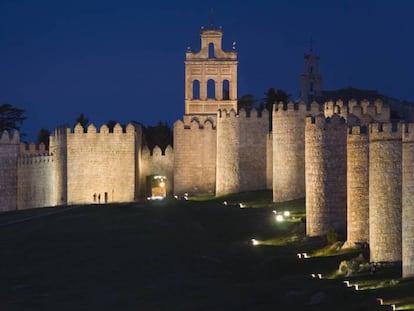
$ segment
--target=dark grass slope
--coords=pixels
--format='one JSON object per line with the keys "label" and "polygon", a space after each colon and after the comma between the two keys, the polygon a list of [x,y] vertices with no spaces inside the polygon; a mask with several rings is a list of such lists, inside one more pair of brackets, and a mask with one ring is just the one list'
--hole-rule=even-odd
{"label": "dark grass slope", "polygon": [[[356,294],[342,285],[340,280],[315,280],[309,276],[311,272],[330,273],[337,268],[340,260],[358,255],[354,253],[333,257],[312,258],[308,260],[297,260],[296,252],[323,246],[324,239],[307,242],[303,239],[304,226],[300,221],[278,224],[274,221],[273,206],[261,208],[239,208],[212,201],[197,202],[189,201],[167,201],[152,203],[84,206],[71,209],[67,207],[0,214],[0,310],[283,310],[376,310],[374,294]],[[251,246],[250,239],[254,237],[260,239],[281,239],[286,242],[281,246],[269,245]],[[322,302],[310,305],[319,296],[323,296]],[[295,235],[295,243],[288,239]]]}

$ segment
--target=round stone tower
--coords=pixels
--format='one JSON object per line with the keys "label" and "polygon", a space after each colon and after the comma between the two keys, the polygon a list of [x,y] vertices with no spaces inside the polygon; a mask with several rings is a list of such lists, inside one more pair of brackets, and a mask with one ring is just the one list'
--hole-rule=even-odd
{"label": "round stone tower", "polygon": [[349,129],[347,139],[347,241],[346,245],[352,247],[357,242],[363,242],[368,243],[369,239],[369,148],[367,127],[354,126]]}
{"label": "round stone tower", "polygon": [[402,233],[401,217],[402,209],[402,167],[401,163],[402,155],[401,130],[401,124],[383,123],[372,123],[369,128],[369,226],[370,258],[371,262],[392,262],[401,261]]}
{"label": "round stone tower", "polygon": [[347,213],[346,208],[346,158],[347,126],[344,119],[335,114],[330,118],[325,118],[322,114],[315,117],[307,117],[305,127],[305,171],[306,193],[306,232],[308,236],[320,236],[325,234],[332,229],[345,232],[346,230]]}
{"label": "round stone tower", "polygon": [[216,195],[218,196],[226,194],[239,192],[240,188],[240,169],[239,152],[240,148],[239,129],[239,118],[234,110],[227,111],[225,110],[219,110],[217,121],[217,156],[216,179]]}
{"label": "round stone tower", "polygon": [[281,202],[305,197],[305,127],[306,107],[306,103],[300,103],[296,105],[291,102],[287,104],[281,103],[275,106],[272,118],[273,156],[273,202]]}
{"label": "round stone tower", "polygon": [[402,138],[402,273],[403,277],[414,277],[414,195],[414,123],[413,123],[403,125]]}

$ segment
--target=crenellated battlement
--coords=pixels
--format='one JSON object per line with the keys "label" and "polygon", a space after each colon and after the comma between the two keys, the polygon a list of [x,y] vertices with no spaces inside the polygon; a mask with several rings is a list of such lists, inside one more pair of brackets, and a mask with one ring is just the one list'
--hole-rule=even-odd
{"label": "crenellated battlement", "polygon": [[368,130],[367,126],[351,126],[353,127],[349,127],[348,135],[366,135],[368,134]]}
{"label": "crenellated battlement", "polygon": [[367,143],[368,141],[368,128],[365,126],[353,126],[348,128],[348,134],[347,139],[348,143],[356,143],[363,142]]}
{"label": "crenellated battlement", "polygon": [[89,125],[86,129],[83,128],[80,123],[77,123],[73,129],[69,128],[67,128],[66,132],[67,134],[78,135],[92,135],[96,134],[107,135],[116,135],[125,134],[129,135],[135,133],[135,127],[133,124],[129,124],[124,127],[126,128],[123,127],[118,123],[117,122],[112,131],[110,131],[107,125],[103,124],[98,131],[96,126],[93,123]]}
{"label": "crenellated battlement", "polygon": [[142,155],[150,157],[160,157],[169,156],[173,155],[173,149],[171,145],[168,145],[165,149],[164,151],[157,145],[150,150],[147,145],[142,148]]}
{"label": "crenellated battlement", "polygon": [[405,142],[414,142],[414,123],[403,123],[402,126],[402,141]]}
{"label": "crenellated battlement", "polygon": [[7,131],[3,131],[3,133],[0,133],[0,144],[19,144],[20,142],[20,135],[18,131],[13,131],[9,132]]}
{"label": "crenellated battlement", "polygon": [[318,114],[320,115],[312,116],[307,116],[306,119],[306,127],[312,127],[312,125],[315,125],[315,127],[330,127],[346,123],[346,121],[344,118],[337,114],[335,114],[330,117],[326,117],[322,114]]}
{"label": "crenellated battlement", "polygon": [[178,129],[180,128],[186,130],[197,129],[204,130],[202,129],[211,130],[215,130],[216,128],[214,122],[211,118],[207,118],[203,120],[195,116],[190,119],[184,120],[185,121],[179,120],[177,120],[174,124],[174,129]]}
{"label": "crenellated battlement", "polygon": [[217,113],[217,118],[223,120],[223,119],[236,118],[242,119],[261,118],[259,119],[268,117],[268,113],[269,113],[267,109],[263,109],[262,111],[254,108],[250,110],[246,110],[242,107],[238,112],[238,113],[233,109],[229,110],[223,109],[219,109]]}
{"label": "crenellated battlement", "polygon": [[313,101],[310,105],[306,105],[306,103],[305,102],[301,102],[295,103],[291,102],[285,103],[287,102],[279,102],[278,104],[274,104],[273,107],[274,114],[276,117],[280,116],[284,114],[297,113],[306,113],[310,115],[316,115],[320,113],[321,113],[321,105],[317,102]]}
{"label": "crenellated battlement", "polygon": [[18,164],[21,165],[31,165],[36,164],[53,163],[54,161],[54,157],[53,155],[45,154],[21,154],[18,159]]}
{"label": "crenellated battlement", "polygon": [[334,114],[338,114],[348,120],[349,117],[351,124],[360,124],[365,125],[371,123],[372,121],[383,122],[388,122],[390,119],[390,107],[386,105],[379,99],[375,100],[374,102],[370,102],[365,99],[358,103],[354,98],[345,103],[341,100],[333,101],[329,101],[324,104],[324,113],[326,117],[330,117]]}
{"label": "crenellated battlement", "polygon": [[346,119],[348,115],[348,110],[349,112],[348,106],[344,104],[345,103],[341,100],[337,100],[336,102],[332,101],[325,102],[324,107],[324,113],[325,117],[331,117],[336,114]]}
{"label": "crenellated battlement", "polygon": [[302,112],[306,112],[306,104],[303,102],[296,103],[290,102],[287,103],[283,102],[279,102],[278,104],[274,104],[273,106],[274,108],[274,112],[276,112],[276,116],[279,113],[287,112],[287,113],[295,111]]}
{"label": "crenellated battlement", "polygon": [[[369,121],[367,117],[368,115],[372,119],[378,122],[388,122],[390,119],[390,106],[386,105],[379,99],[378,99],[373,102],[369,102],[368,100],[362,100],[359,104],[354,100],[349,101],[348,108],[349,106],[349,113],[354,115],[359,118],[363,118],[366,121]],[[370,123],[366,122],[364,123]]]}
{"label": "crenellated battlement", "polygon": [[45,155],[49,154],[49,152],[46,148],[45,144],[43,143],[38,144],[38,145],[34,143],[20,143],[20,155]]}
{"label": "crenellated battlement", "polygon": [[399,123],[394,123],[389,122],[385,123],[373,123],[369,125],[369,135],[370,141],[381,140],[401,140],[402,136],[402,123],[398,122]]}

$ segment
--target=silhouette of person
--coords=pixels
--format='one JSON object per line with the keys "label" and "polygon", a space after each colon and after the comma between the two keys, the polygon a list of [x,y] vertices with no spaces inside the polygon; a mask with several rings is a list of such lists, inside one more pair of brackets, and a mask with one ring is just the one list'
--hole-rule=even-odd
{"label": "silhouette of person", "polygon": [[100,203],[101,196],[99,192],[98,197],[98,203]]}
{"label": "silhouette of person", "polygon": [[95,192],[93,195],[93,202],[96,202],[96,196],[97,196]]}

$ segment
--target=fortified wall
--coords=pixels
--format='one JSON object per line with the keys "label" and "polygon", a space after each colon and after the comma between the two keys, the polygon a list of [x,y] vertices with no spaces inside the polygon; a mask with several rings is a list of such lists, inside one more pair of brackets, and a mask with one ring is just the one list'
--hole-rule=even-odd
{"label": "fortified wall", "polygon": [[98,133],[94,124],[89,125],[85,132],[81,125],[77,124],[73,131],[67,131],[67,204],[73,204],[119,202],[130,202],[135,200],[135,176],[136,168],[135,145],[135,126],[129,123],[124,130],[120,124],[116,124],[111,133],[106,125],[102,125]]}
{"label": "fortified wall", "polygon": [[403,124],[402,129],[402,271],[403,277],[414,277],[414,207],[414,160],[414,123]]}
{"label": "fortified wall", "polygon": [[320,113],[320,106],[317,102],[312,103],[308,110],[304,102],[296,103],[291,102],[287,103],[280,103],[274,106],[272,118],[273,162],[272,160],[273,176],[273,202],[282,202],[305,197],[305,117],[308,115],[316,115]]}
{"label": "fortified wall", "polygon": [[199,194],[215,194],[216,167],[217,133],[216,127],[213,120],[209,118],[202,120],[198,118],[187,118],[183,121],[179,120],[174,123],[174,193],[179,195],[184,193]]}
{"label": "fortified wall", "polygon": [[[167,193],[173,193],[173,178],[174,154],[173,150],[171,146],[166,147],[164,154],[159,146],[155,146],[151,152],[148,147],[143,147],[141,154],[142,159],[141,170],[141,176],[144,178],[151,175],[164,175],[167,179]],[[144,180],[142,184],[146,184]]]}
{"label": "fortified wall", "polygon": [[17,208],[20,209],[37,208],[39,207],[54,206],[60,203],[56,195],[56,174],[55,157],[46,150],[44,143],[37,146],[34,144],[20,144],[20,152],[18,160],[18,167],[17,171],[18,177],[17,200]]}
{"label": "fortified wall", "polygon": [[266,189],[267,185],[266,179],[267,173],[266,169],[267,135],[269,126],[268,122],[269,118],[267,110],[263,110],[261,114],[253,108],[248,114],[244,109],[240,109],[238,114],[233,110],[228,111],[224,110],[219,110],[217,120],[217,154],[216,195],[221,195],[251,190],[255,190]]}
{"label": "fortified wall", "polygon": [[348,129],[347,142],[347,229],[347,246],[353,246],[357,243],[369,243],[369,151],[368,128],[365,126],[353,126]]}
{"label": "fortified wall", "polygon": [[390,262],[395,261],[401,261],[402,244],[401,229],[402,183],[402,159],[401,124],[383,123],[375,123],[370,125],[369,130],[369,202],[370,206],[369,215],[369,224],[370,230],[369,237],[371,261],[377,262],[386,261]]}
{"label": "fortified wall", "polygon": [[339,231],[346,231],[346,219],[347,215],[346,196],[346,148],[347,126],[344,119],[335,114],[330,118],[326,118],[322,115],[306,118],[305,133],[305,147],[306,193],[306,231],[308,236],[318,236],[326,234],[332,229]]}
{"label": "fortified wall", "polygon": [[20,143],[19,131],[15,131],[11,133],[6,131],[0,134],[0,203],[0,212],[4,211],[15,210],[17,209],[17,166]]}

